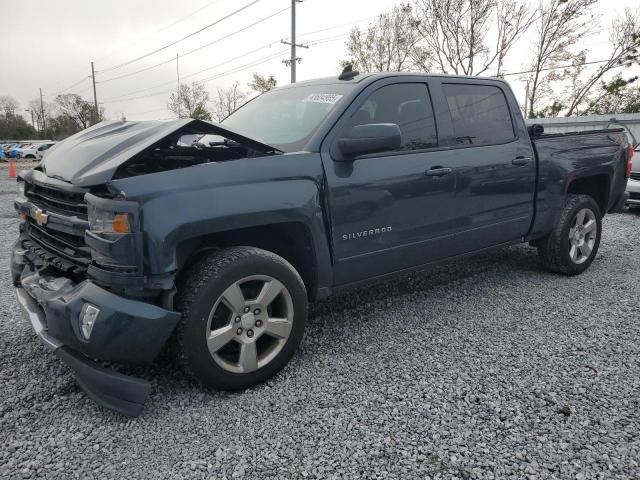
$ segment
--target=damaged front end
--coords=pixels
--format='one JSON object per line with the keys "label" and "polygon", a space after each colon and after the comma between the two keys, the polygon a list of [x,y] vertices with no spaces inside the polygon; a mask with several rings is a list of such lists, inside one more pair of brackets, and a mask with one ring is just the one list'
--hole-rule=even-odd
{"label": "damaged front end", "polygon": [[171,298],[174,291],[173,275],[154,275],[149,268],[145,253],[141,206],[112,184],[114,180],[187,167],[200,164],[277,154],[277,150],[211,123],[194,120],[180,120],[172,122],[121,122],[101,123],[54,146],[39,167],[18,176],[24,186],[13,204],[23,219],[20,225],[20,236],[13,248],[11,271],[19,303],[41,341],[72,368],[80,384],[90,397],[108,408],[130,415],[138,415],[150,390],[150,383],[103,368],[98,362],[145,363],[153,361],[172,333],[180,317],[173,309]]}
{"label": "damaged front end", "polygon": [[70,137],[52,147],[44,158],[40,168],[47,176],[65,181],[79,187],[106,185],[112,180],[187,167],[204,163],[218,162],[283,153],[276,148],[246,137],[239,133],[215,123],[191,119],[184,119],[166,122],[158,121],[128,122],[103,122]]}

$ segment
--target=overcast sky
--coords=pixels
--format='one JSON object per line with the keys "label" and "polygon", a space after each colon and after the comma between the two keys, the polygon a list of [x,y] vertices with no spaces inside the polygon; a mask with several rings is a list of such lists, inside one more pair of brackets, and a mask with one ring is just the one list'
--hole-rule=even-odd
{"label": "overcast sky", "polygon": [[[166,107],[169,90],[177,86],[175,54],[186,55],[179,60],[180,77],[186,82],[205,80],[206,88],[213,93],[217,87],[224,87],[236,80],[245,88],[253,72],[275,76],[280,84],[289,83],[290,71],[282,62],[290,54],[280,40],[290,36],[290,0],[60,0],[0,0],[0,17],[4,20],[0,33],[0,95],[10,95],[17,99],[23,110],[29,100],[38,97],[38,88],[42,88],[45,100],[50,102],[60,91],[77,93],[91,100],[90,61],[95,61],[98,100],[104,107],[108,118],[115,119],[124,114],[129,119],[167,118],[171,116]],[[297,5],[298,42],[311,44],[309,49],[299,49],[298,53],[303,59],[298,68],[298,80],[339,74],[338,60],[347,58],[344,37],[354,25],[366,26],[368,20],[398,3],[394,0],[305,0]],[[640,0],[601,1],[597,9],[605,27],[626,6],[640,6]],[[607,32],[586,41],[581,45],[589,50],[588,60],[599,60],[607,54]],[[520,71],[529,53],[528,40],[524,39],[510,57],[506,70]],[[248,5],[245,10],[183,41],[137,61],[133,60],[180,39]],[[524,94],[523,87],[512,77],[514,89],[520,100]],[[237,34],[231,34],[271,15],[272,17]],[[186,53],[226,36],[230,37],[191,53]]]}

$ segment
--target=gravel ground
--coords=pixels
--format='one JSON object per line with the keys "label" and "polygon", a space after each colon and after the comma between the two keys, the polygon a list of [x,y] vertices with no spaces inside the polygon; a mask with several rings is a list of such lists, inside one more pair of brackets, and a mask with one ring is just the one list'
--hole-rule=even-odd
{"label": "gravel ground", "polygon": [[[153,367],[136,369],[135,373],[153,382],[154,390],[141,417],[131,420],[96,406],[79,389],[66,367],[43,348],[21,316],[14,300],[7,267],[0,278],[0,386],[0,478],[171,478],[348,478],[415,479],[434,478],[526,478],[619,479],[640,478],[640,286],[638,282],[640,267],[640,213],[607,216],[600,253],[587,273],[571,279],[540,271],[534,249],[518,246],[383,283],[314,305],[307,334],[298,354],[284,371],[265,384],[237,394],[200,390],[167,361]],[[0,174],[0,257],[6,266],[17,225],[11,201],[15,185]]]}

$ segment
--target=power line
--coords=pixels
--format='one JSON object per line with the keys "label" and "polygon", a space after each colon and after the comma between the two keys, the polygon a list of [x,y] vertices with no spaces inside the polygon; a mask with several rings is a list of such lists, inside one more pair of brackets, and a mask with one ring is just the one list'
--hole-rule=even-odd
{"label": "power line", "polygon": [[[247,56],[258,51],[269,47],[278,42],[275,39],[274,41],[257,48],[249,51],[225,61],[190,74],[182,76],[183,80],[194,76],[229,63],[233,61]],[[112,100],[117,99],[138,93],[161,87],[168,85],[173,83],[173,80],[158,84],[148,87],[136,90],[123,94],[112,97],[105,98],[105,100]]]}
{"label": "power line", "polygon": [[[164,90],[160,92],[131,97],[128,95],[132,95],[168,85],[173,84],[173,80],[163,83],[129,92],[121,95],[106,98],[102,103],[120,103],[125,101],[141,99],[172,92],[173,89]],[[187,75],[181,77],[182,80],[193,77],[202,73],[227,64],[256,52],[279,42],[275,40],[262,46],[229,59],[217,64]],[[220,74],[217,74],[198,81],[205,82],[240,71],[255,65],[263,63],[276,56],[280,55],[289,50],[284,50],[274,54],[251,62],[245,65],[233,68]],[[330,42],[342,39],[347,35],[342,35],[320,38],[311,42],[310,45],[316,45]]]}
{"label": "power line", "polygon": [[80,80],[65,88],[59,91],[52,95],[54,97],[71,89],[81,84],[86,81],[90,78],[89,76],[85,76]]}
{"label": "power line", "polygon": [[99,73],[103,73],[117,69],[125,66],[164,50],[198,34],[222,22],[223,21],[228,19],[254,5],[263,0],[254,0],[238,9],[191,33],[177,40],[165,45],[145,54],[130,60],[99,71]]}
{"label": "power line", "polygon": [[214,0],[185,16],[143,37],[106,55],[98,58],[97,61],[103,60],[134,46],[139,44],[148,39],[158,34],[191,17],[204,10],[214,4],[220,0]]}
{"label": "power line", "polygon": [[349,34],[340,34],[342,35],[333,36],[322,39],[319,39],[311,42],[307,45],[312,46],[327,43],[334,41],[343,39],[349,36],[347,35]]}
{"label": "power line", "polygon": [[[110,57],[140,43],[149,38],[189,18],[214,4],[220,0],[213,0],[207,4],[202,7],[183,17],[166,26],[161,28],[146,36],[132,43],[127,45],[97,59],[99,61]],[[70,89],[75,85],[66,88],[59,91],[56,95]],[[54,85],[65,83],[64,80],[54,82]]]}
{"label": "power line", "polygon": [[[256,60],[241,66],[235,67],[219,74],[199,80],[202,82],[206,82],[232,74],[276,58],[289,50],[287,49],[265,57]],[[167,89],[162,91],[150,94],[142,95],[119,100],[104,101],[103,103],[119,103],[157,96],[166,94],[174,91],[174,89]]]}
{"label": "power line", "polygon": [[378,15],[358,20],[325,28],[320,29],[302,33],[296,36],[301,37],[317,33],[323,32],[340,28],[347,26],[356,24],[371,20],[378,17],[376,16]]}
{"label": "power line", "polygon": [[[559,66],[542,68],[538,70],[532,70],[517,72],[504,73],[503,76],[509,76],[525,74],[530,73],[534,73],[537,71],[546,71],[565,68],[569,68],[578,66],[582,66],[609,62],[612,60],[608,59],[609,60],[602,60],[586,62]],[[618,66],[623,66],[622,64]]]}
{"label": "power line", "polygon": [[199,80],[200,82],[204,83],[220,78],[224,77],[266,62],[270,60],[274,59],[289,51],[289,49],[285,49],[267,57],[245,64],[215,75]]}
{"label": "power line", "polygon": [[[210,42],[189,51],[180,55],[181,58],[220,42],[246,30],[252,27],[272,18],[281,13],[286,11],[291,7],[287,6],[287,7],[265,17],[240,29],[218,38]],[[147,71],[165,64],[171,63],[176,59],[172,58],[165,61],[131,72],[114,77],[99,81],[98,83],[104,83],[135,75],[142,72]]]}

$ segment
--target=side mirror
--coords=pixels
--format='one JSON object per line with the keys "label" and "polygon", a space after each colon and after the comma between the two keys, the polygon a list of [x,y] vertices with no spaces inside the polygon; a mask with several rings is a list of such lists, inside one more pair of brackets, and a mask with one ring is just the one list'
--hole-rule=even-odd
{"label": "side mirror", "polygon": [[399,148],[401,144],[401,132],[397,124],[384,123],[378,124],[369,124],[359,125],[352,127],[347,136],[337,140],[338,147],[345,159],[349,159],[355,156],[363,154],[395,150]]}

